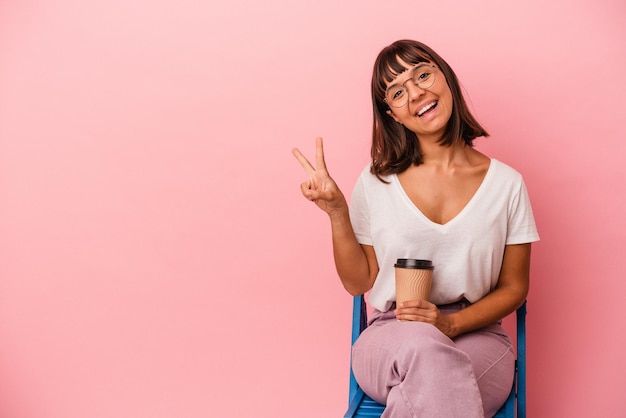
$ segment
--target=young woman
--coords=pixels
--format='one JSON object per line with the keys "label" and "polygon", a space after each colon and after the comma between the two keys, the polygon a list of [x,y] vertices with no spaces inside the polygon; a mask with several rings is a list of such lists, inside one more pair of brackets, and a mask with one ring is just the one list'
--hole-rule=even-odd
{"label": "young woman", "polygon": [[[474,138],[488,135],[470,113],[453,70],[434,50],[417,41],[401,40],[383,49],[375,62],[371,86],[374,116],[371,162],[361,174],[354,188],[350,206],[326,169],[321,138],[316,141],[316,163],[315,167],[295,148],[294,154],[310,177],[301,186],[302,194],[327,213],[331,221],[334,255],[338,275],[347,291],[355,296],[369,291],[368,302],[374,309],[370,323],[353,347],[353,370],[359,384],[368,395],[386,406],[383,417],[411,417],[466,418],[492,416],[505,401],[512,384],[514,357],[510,340],[499,322],[523,303],[528,293],[531,243],[539,239],[523,179],[516,170],[473,149]],[[430,300],[411,300],[396,306],[394,264],[397,258],[415,258],[432,260],[435,267]]]}

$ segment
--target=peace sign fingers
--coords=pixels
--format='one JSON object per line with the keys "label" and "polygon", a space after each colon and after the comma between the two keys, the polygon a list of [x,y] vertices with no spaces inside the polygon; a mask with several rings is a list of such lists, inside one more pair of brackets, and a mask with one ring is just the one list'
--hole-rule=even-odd
{"label": "peace sign fingers", "polygon": [[308,182],[301,183],[301,190],[304,196],[309,200],[315,202],[318,206],[329,214],[339,209],[345,209],[346,205],[343,195],[329,174],[325,163],[322,138],[316,138],[316,154],[315,158],[316,166],[314,167],[304,155],[296,147],[292,151],[293,154],[305,170],[309,177]]}
{"label": "peace sign fingers", "polygon": [[300,163],[307,173],[311,177],[319,170],[325,172],[327,172],[326,166],[324,158],[323,145],[323,141],[321,137],[317,137],[316,140],[316,167],[313,167],[306,157],[296,148],[293,149],[292,152],[296,158]]}

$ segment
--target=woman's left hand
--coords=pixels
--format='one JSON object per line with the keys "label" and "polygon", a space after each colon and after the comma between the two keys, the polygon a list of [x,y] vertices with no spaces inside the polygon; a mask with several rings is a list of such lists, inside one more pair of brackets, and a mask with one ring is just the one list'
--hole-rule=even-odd
{"label": "woman's left hand", "polygon": [[401,321],[418,321],[432,324],[448,337],[454,336],[454,328],[450,316],[442,314],[439,310],[436,305],[424,300],[410,300],[402,303],[396,307],[395,312],[396,318]]}

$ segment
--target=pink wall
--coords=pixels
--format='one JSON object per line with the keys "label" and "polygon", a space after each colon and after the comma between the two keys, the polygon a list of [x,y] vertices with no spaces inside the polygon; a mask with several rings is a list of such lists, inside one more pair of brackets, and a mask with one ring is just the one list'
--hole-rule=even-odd
{"label": "pink wall", "polygon": [[315,135],[325,136],[329,168],[347,194],[367,159],[371,121],[368,82],[375,53],[393,40],[406,37],[426,41],[448,59],[466,87],[477,116],[491,130],[492,138],[477,141],[480,149],[516,167],[526,176],[543,240],[534,247],[529,319],[529,417],[619,417],[626,378],[623,296],[626,291],[625,270],[624,126],[626,10],[622,0],[413,2],[331,1],[200,2],[191,0],[6,1],[0,2],[0,416],[8,418],[335,417],[346,408],[350,299],[334,276],[327,219],[298,194],[303,172],[289,151],[295,145],[312,155]]}

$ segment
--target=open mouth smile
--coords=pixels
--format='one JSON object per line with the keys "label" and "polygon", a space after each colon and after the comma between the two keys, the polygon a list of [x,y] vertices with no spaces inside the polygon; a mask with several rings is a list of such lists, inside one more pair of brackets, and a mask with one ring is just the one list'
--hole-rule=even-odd
{"label": "open mouth smile", "polygon": [[423,116],[425,113],[435,108],[436,107],[438,102],[436,101],[434,101],[424,106],[420,109],[418,111],[416,115],[419,117]]}

